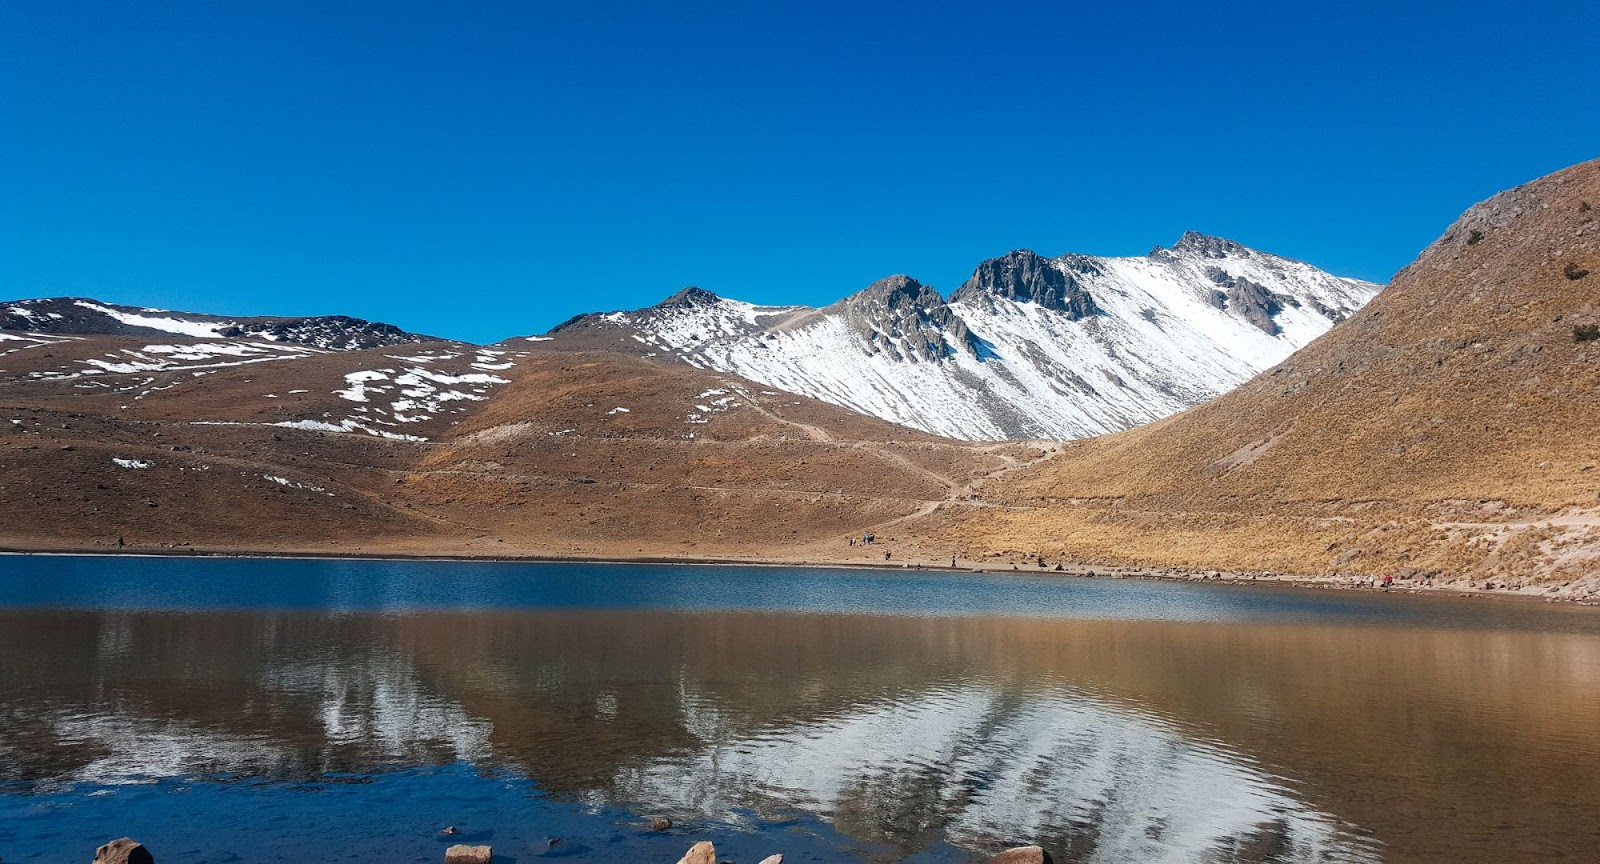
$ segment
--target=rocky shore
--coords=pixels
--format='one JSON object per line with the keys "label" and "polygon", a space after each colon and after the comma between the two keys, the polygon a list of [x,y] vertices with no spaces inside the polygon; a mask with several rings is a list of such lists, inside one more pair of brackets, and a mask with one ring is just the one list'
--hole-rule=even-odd
{"label": "rocky shore", "polygon": [[[124,837],[109,842],[97,848],[92,864],[154,864],[154,856],[144,845],[130,838]],[[1053,864],[1053,859],[1047,851],[1038,846],[1024,846],[1007,849],[989,859],[989,864]],[[492,846],[456,844],[445,851],[444,864],[492,864],[494,858]],[[727,860],[720,860],[712,841],[699,841],[692,845],[675,864],[737,864]],[[650,821],[649,830],[664,830],[671,827],[671,821],[658,817]],[[758,864],[783,864],[784,857],[780,852],[763,858]]]}

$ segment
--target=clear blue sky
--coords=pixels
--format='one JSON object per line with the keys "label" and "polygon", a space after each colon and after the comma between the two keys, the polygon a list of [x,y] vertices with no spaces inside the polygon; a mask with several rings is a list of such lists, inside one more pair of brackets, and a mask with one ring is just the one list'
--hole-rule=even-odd
{"label": "clear blue sky", "polygon": [[1044,253],[1141,254],[1191,228],[1304,260],[1341,274],[1385,280],[1476,199],[1600,153],[1600,2],[1173,3],[697,2],[110,2],[0,1],[0,298],[81,294],[111,301],[235,314],[346,313],[479,342],[542,330],[577,312],[647,305],[688,284],[756,302],[830,302],[890,273],[906,272],[949,292],[982,260],[1022,246]]}

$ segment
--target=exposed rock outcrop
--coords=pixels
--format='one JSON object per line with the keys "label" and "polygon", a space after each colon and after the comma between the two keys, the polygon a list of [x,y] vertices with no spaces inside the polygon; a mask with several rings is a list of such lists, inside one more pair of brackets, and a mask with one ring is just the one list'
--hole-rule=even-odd
{"label": "exposed rock outcrop", "polygon": [[951,302],[977,301],[990,297],[1000,297],[1019,302],[1029,302],[1064,313],[1074,321],[1103,312],[1088,289],[1076,276],[1102,275],[1098,264],[1089,256],[1069,255],[1060,260],[1062,266],[1029,250],[1018,250],[1001,257],[982,262],[971,277],[951,295]]}
{"label": "exposed rock outcrop", "polygon": [[487,845],[473,845],[457,844],[448,848],[445,855],[445,864],[490,864],[492,857],[492,847]]}
{"label": "exposed rock outcrop", "polygon": [[997,855],[991,859],[991,864],[1053,864],[1052,858],[1045,850],[1038,846],[1023,846],[1009,849]]}
{"label": "exposed rock outcrop", "polygon": [[842,315],[847,325],[871,354],[886,353],[898,360],[921,361],[939,360],[958,350],[975,351],[972,337],[963,321],[953,313],[936,290],[906,275],[895,275],[878,281],[860,292],[822,311]]}
{"label": "exposed rock outcrop", "polygon": [[154,864],[153,856],[142,844],[127,837],[123,837],[112,841],[97,848],[93,864]]}
{"label": "exposed rock outcrop", "polygon": [[718,864],[714,845],[709,841],[700,841],[692,846],[676,864]]}

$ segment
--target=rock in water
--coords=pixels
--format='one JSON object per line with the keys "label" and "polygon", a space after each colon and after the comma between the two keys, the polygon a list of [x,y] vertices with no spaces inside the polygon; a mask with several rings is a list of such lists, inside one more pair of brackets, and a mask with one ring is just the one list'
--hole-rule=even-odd
{"label": "rock in water", "polygon": [[1008,849],[991,859],[991,864],[1053,864],[1051,856],[1039,846],[1026,846]]}
{"label": "rock in water", "polygon": [[650,819],[648,823],[649,830],[656,831],[665,831],[670,829],[673,823],[669,818],[658,816]]}
{"label": "rock in water", "polygon": [[462,844],[457,844],[448,848],[445,855],[445,864],[490,864],[492,856],[492,850],[490,846],[470,846]]}
{"label": "rock in water", "polygon": [[783,860],[782,854],[775,854],[761,860],[760,864],[782,864]]}
{"label": "rock in water", "polygon": [[97,848],[93,864],[153,864],[154,860],[152,854],[141,844],[129,838],[125,837],[110,842]]}
{"label": "rock in water", "polygon": [[676,864],[718,864],[713,844],[709,841],[702,841],[693,845]]}

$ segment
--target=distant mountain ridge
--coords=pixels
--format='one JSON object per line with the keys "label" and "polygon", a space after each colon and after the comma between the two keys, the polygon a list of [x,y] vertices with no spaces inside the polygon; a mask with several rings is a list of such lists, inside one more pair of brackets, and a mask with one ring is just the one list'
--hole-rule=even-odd
{"label": "distant mountain ridge", "polygon": [[1251,249],[1232,240],[1188,232],[1171,248],[1158,247],[1146,256],[1115,258],[1070,254],[1050,259],[1024,249],[985,262],[949,297],[905,275],[891,276],[829,306],[755,306],[691,287],[648,309],[580,315],[550,330],[551,337],[676,357],[695,366],[738,375],[933,433],[968,440],[1086,437],[1141,425],[1204,402],[1273,365],[1363,306],[1382,286],[1326,273],[1306,264]]}
{"label": "distant mountain ridge", "polygon": [[[1170,248],[1157,247],[1146,256],[1112,258],[1069,254],[1050,259],[1023,249],[984,262],[949,297],[907,275],[890,276],[828,306],[755,306],[690,286],[646,310],[582,314],[550,330],[555,346],[602,349],[673,358],[691,366],[734,375],[937,435],[968,440],[1072,439],[1119,431],[1165,417],[1213,398],[1286,357],[1364,305],[1381,286],[1328,274],[1309,265],[1249,248],[1231,240],[1189,232]],[[129,306],[71,297],[0,302],[0,329],[48,334],[251,339],[328,350],[358,350],[444,340],[349,316],[224,316]]]}
{"label": "distant mountain ridge", "polygon": [[150,336],[166,334],[202,338],[249,338],[302,345],[330,350],[358,350],[396,345],[444,341],[435,337],[407,332],[395,326],[342,315],[285,317],[281,316],[230,317],[112,304],[86,298],[60,297],[0,302],[0,330],[15,330],[49,334]]}

